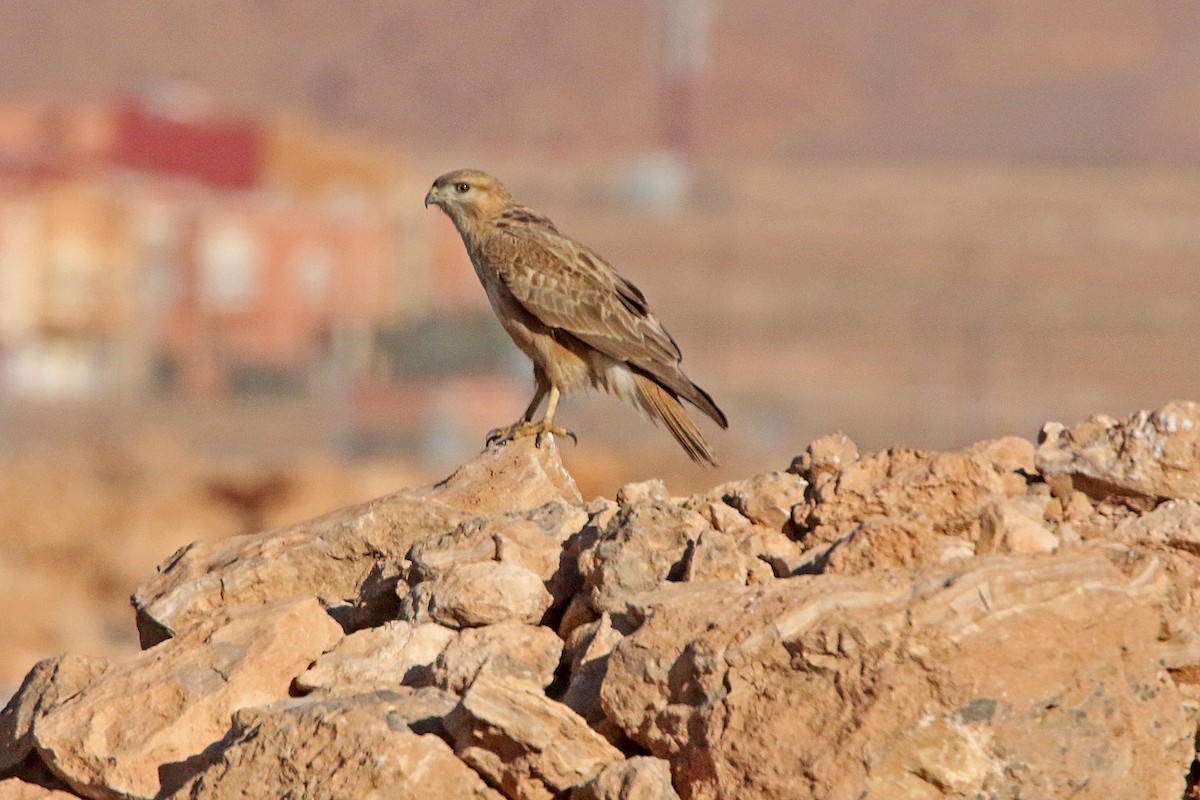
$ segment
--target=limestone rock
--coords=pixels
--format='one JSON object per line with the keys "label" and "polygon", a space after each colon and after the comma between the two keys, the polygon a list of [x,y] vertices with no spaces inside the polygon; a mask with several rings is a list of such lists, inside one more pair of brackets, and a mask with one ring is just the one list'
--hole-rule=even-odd
{"label": "limestone rock", "polygon": [[36,722],[52,710],[81,691],[104,674],[112,666],[108,660],[68,654],[43,660],[34,666],[0,715],[0,776],[16,772],[21,765],[34,751],[33,729]]}
{"label": "limestone rock", "polygon": [[638,603],[645,621],[613,648],[600,696],[608,717],[655,755],[669,760],[681,795],[700,798],[877,797],[990,796],[1069,796],[1087,776],[1087,797],[1181,796],[1196,724],[1184,713],[1179,690],[1160,664],[1172,582],[1152,556],[1116,568],[1103,553],[1060,552],[1052,555],[987,557],[968,570],[942,567],[867,577],[813,576],[749,587],[679,584],[650,593]]}
{"label": "limestone rock", "polygon": [[405,683],[410,683],[414,674],[429,668],[455,636],[454,631],[440,625],[429,623],[415,625],[406,621],[392,621],[380,627],[357,631],[345,637],[329,652],[317,659],[315,663],[296,678],[295,687],[305,692],[319,690],[329,693],[362,693],[367,691],[396,689]]}
{"label": "limestone rock", "polygon": [[1165,545],[1196,556],[1200,556],[1200,503],[1192,501],[1177,501],[1163,503],[1148,513],[1123,520],[1113,529],[1114,539],[1132,545]]}
{"label": "limestone rock", "polygon": [[826,462],[793,465],[810,484],[805,502],[793,507],[793,523],[812,552],[806,570],[857,574],[874,570],[939,563],[943,550],[936,537],[940,535],[959,536],[973,541],[982,509],[989,503],[1026,494],[1026,474],[1033,472],[1033,447],[1027,440],[1009,438],[982,442],[952,453],[930,453],[899,448],[858,459],[836,470]]}
{"label": "limestone rock", "polygon": [[1052,422],[1043,427],[1036,456],[1038,470],[1049,477],[1066,476],[1074,486],[1094,499],[1123,498],[1141,499],[1152,504],[1159,499],[1179,499],[1200,501],[1200,404],[1193,402],[1174,402],[1154,411],[1141,411],[1121,421],[1105,416],[1096,416],[1071,428]]}
{"label": "limestone rock", "polygon": [[672,786],[669,765],[665,760],[649,757],[635,757],[624,761],[616,762],[605,767],[596,777],[574,790],[571,795],[571,800],[678,800],[679,796]]}
{"label": "limestone rock", "polygon": [[569,644],[571,652],[571,677],[562,701],[594,727],[600,726],[606,720],[600,703],[600,691],[607,669],[608,658],[612,650],[629,630],[627,625],[620,629],[613,623],[613,617],[606,613],[600,619],[576,629],[572,634]]}
{"label": "limestone rock", "polygon": [[428,487],[405,490],[278,531],[198,542],[178,552],[160,568],[160,576],[138,589],[133,598],[144,648],[180,632],[224,608],[259,604],[282,597],[319,596],[331,607],[360,597],[360,605],[372,601],[359,596],[365,580],[378,561],[402,559],[416,541],[444,532],[473,517],[532,510],[556,500],[580,505],[578,490],[561,465],[553,443],[537,449],[532,439],[521,439],[502,447],[490,448],[443,481]]}
{"label": "limestone rock", "polygon": [[0,795],[43,797],[67,779],[76,793],[96,798],[393,797],[624,798],[759,799],[842,798],[1193,797],[1200,784],[1192,770],[1200,705],[1200,502],[1185,496],[1191,471],[1192,405],[1178,404],[1122,422],[1104,419],[1049,434],[1038,452],[1024,439],[998,439],[946,454],[896,449],[866,456],[841,434],[815,441],[785,473],[767,472],[686,498],[672,498],[661,480],[625,485],[616,498],[582,505],[552,449],[524,440],[488,451],[442,484],[410,490],[295,528],[183,552],[142,598],[147,640],[172,636],[123,664],[66,656],[39,664],[0,718]]}
{"label": "limestone rock", "polygon": [[688,542],[681,564],[683,579],[688,581],[722,579],[731,580],[745,584],[756,560],[739,549],[735,535],[713,530],[703,530],[695,540]]}
{"label": "limestone rock", "polygon": [[460,695],[483,670],[502,678],[519,680],[544,688],[553,681],[563,648],[563,641],[549,628],[509,621],[481,627],[463,629],[454,636],[425,674],[416,679]]}
{"label": "limestone rock", "polygon": [[979,553],[997,552],[1024,553],[1052,552],[1059,547],[1059,539],[1049,530],[1044,517],[1046,501],[1033,497],[1021,497],[994,501],[985,506],[980,518],[981,533],[978,548]]}
{"label": "limestone rock", "polygon": [[525,567],[539,576],[558,601],[564,601],[578,588],[572,580],[560,573],[564,541],[584,527],[590,517],[582,506],[558,500],[529,511],[492,517],[476,517],[461,524],[449,533],[429,537],[414,545],[409,554],[412,564],[408,581],[413,584],[436,577],[445,570],[468,563],[493,561]]}
{"label": "limestone rock", "polygon": [[669,578],[675,570],[682,570],[682,562],[688,547],[709,525],[699,513],[662,500],[640,500],[617,512],[594,543],[579,555],[578,562],[589,604],[597,612],[621,610],[623,595],[650,590]]}
{"label": "limestone rock", "polygon": [[286,697],[292,678],[342,636],[341,630],[314,599],[308,598],[237,610],[190,629],[186,634],[143,652],[129,661],[116,664],[35,722],[33,732],[38,752],[53,772],[80,794],[93,798],[154,797],[160,790],[160,769],[195,758],[226,733],[234,710]]}
{"label": "limestone rock", "polygon": [[656,501],[669,502],[671,498],[664,481],[660,479],[653,479],[649,480],[624,484],[618,489],[615,498],[618,505],[623,507],[632,505],[641,502],[652,502]]}
{"label": "limestone rock", "polygon": [[464,510],[474,516],[493,516],[535,509],[556,500],[572,504],[582,504],[582,498],[574,480],[563,466],[555,442],[551,439],[538,446],[531,436],[489,448],[448,477],[422,492],[452,507]]}
{"label": "limestone rock", "polygon": [[12,778],[5,780],[0,780],[0,800],[75,800],[78,796],[68,792],[52,789],[33,783],[27,783],[16,778]]}
{"label": "limestone rock", "polygon": [[806,481],[794,474],[786,472],[768,472],[731,486],[728,502],[752,523],[769,529],[780,530],[790,521],[793,507],[803,501],[807,485]]}
{"label": "limestone rock", "polygon": [[860,459],[858,446],[843,433],[839,432],[818,439],[811,442],[804,453],[793,460],[787,472],[806,477],[813,484],[823,484],[826,477],[834,477],[847,467]]}
{"label": "limestone rock", "polygon": [[480,675],[444,723],[455,743],[455,752],[507,796],[519,800],[547,800],[590,779],[608,764],[622,759],[623,755],[567,707],[547,698],[532,685],[504,680],[486,672]]}
{"label": "limestone rock", "polygon": [[435,578],[419,583],[408,592],[402,603],[404,618],[414,622],[432,621],[453,628],[476,627],[510,621],[538,623],[551,605],[552,598],[538,575],[522,566],[489,561],[464,564],[438,574]]}
{"label": "limestone rock", "polygon": [[500,795],[486,786],[477,773],[462,762],[442,739],[432,734],[417,734],[406,722],[405,695],[387,691],[325,700],[306,699],[285,701],[261,708],[238,711],[231,731],[211,765],[170,796],[179,800],[221,800],[251,797],[302,797],[306,800],[342,800],[346,798],[388,798],[420,800],[431,798],[477,798],[500,800]]}

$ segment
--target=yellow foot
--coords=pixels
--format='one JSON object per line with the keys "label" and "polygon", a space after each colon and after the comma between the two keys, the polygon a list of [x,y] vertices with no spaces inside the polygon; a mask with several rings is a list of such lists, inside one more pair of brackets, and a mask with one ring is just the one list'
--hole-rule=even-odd
{"label": "yellow foot", "polygon": [[509,426],[494,429],[488,433],[485,444],[489,446],[493,444],[503,444],[514,440],[532,435],[536,437],[535,446],[540,447],[546,435],[568,437],[577,445],[577,438],[574,433],[564,428],[543,422],[526,422],[522,421]]}

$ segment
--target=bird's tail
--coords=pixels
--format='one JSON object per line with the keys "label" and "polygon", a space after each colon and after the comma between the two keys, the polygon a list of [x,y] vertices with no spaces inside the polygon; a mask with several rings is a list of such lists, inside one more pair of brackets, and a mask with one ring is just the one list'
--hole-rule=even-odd
{"label": "bird's tail", "polygon": [[661,420],[693,461],[700,464],[717,465],[713,451],[693,422],[675,395],[644,375],[634,371],[633,375],[638,393],[638,404],[656,420]]}

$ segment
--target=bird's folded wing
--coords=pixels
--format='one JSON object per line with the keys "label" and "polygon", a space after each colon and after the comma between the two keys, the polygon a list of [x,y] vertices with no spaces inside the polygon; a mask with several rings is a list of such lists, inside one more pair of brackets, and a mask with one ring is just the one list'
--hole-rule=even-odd
{"label": "bird's folded wing", "polygon": [[618,360],[627,361],[652,373],[676,368],[680,359],[679,347],[648,309],[643,294],[592,251],[559,233],[552,226],[529,223],[506,228],[485,250],[507,287],[522,306],[547,326],[568,332],[592,347]]}

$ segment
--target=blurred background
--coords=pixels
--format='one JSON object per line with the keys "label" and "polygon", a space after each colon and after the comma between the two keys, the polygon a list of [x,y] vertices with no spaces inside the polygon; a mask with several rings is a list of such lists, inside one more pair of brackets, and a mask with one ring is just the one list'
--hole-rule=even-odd
{"label": "blurred background", "polygon": [[586,496],[610,495],[624,482],[662,476],[677,495],[787,464],[815,437],[842,429],[866,451],[897,445],[945,449],[1004,434],[1034,437],[1040,425],[1200,398],[1200,6],[1193,0],[980,0],[972,3],[792,0],[596,0],[587,3],[264,0],[0,0],[0,537],[0,696],[38,659],[65,650],[118,656],[136,648],[127,595],[177,548],[193,540],[278,526],[443,475],[479,450],[487,430],[517,418],[532,392],[529,367],[496,324],[451,223],[421,200],[434,177],[457,166],[484,167],[639,284],[684,350],[686,369],[729,413],[728,433],[701,422],[723,460],[720,470],[695,468],[665,433],[609,397],[569,397],[559,418],[581,436],[562,453]]}

